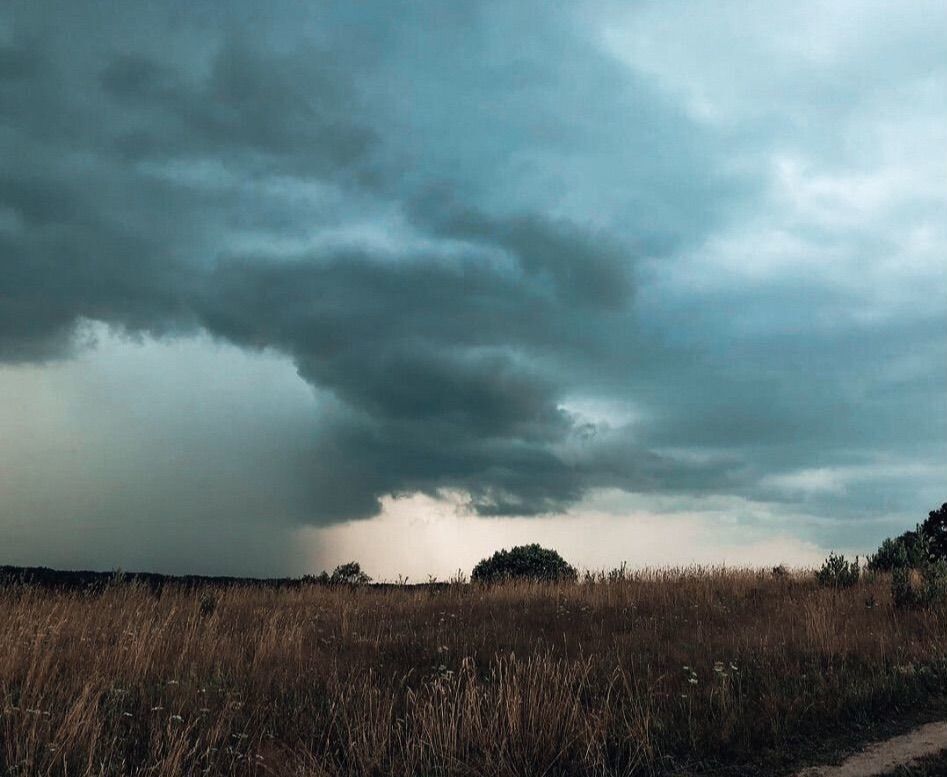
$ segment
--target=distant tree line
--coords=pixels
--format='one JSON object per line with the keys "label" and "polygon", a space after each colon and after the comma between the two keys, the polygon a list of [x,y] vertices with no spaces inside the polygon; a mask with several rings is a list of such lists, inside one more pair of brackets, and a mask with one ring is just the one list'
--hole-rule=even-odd
{"label": "distant tree line", "polygon": [[[926,520],[897,537],[885,539],[874,554],[868,556],[864,569],[869,572],[891,573],[894,602],[900,606],[921,606],[947,598],[947,502],[938,509],[930,511]],[[157,591],[169,583],[191,587],[203,586],[260,585],[278,587],[312,584],[332,586],[355,586],[370,583],[372,579],[356,560],[337,565],[333,571],[296,578],[264,579],[198,576],[176,576],[146,573],[63,571],[39,567],[32,568],[0,566],[0,585],[22,584],[61,588],[83,588],[89,590],[102,590],[118,583],[137,583]],[[577,581],[579,573],[557,551],[532,543],[498,551],[477,563],[470,576],[471,583],[492,584],[508,581],[559,582]],[[864,571],[857,556],[853,562],[833,551],[816,574],[817,581],[826,587],[845,588],[857,585]],[[586,573],[586,581],[625,579],[625,567],[597,576]],[[774,576],[785,576],[789,571],[780,566],[773,569]],[[465,581],[463,575],[459,572],[451,582]],[[429,585],[447,585],[430,578]],[[408,579],[400,578],[397,585],[404,585]]]}

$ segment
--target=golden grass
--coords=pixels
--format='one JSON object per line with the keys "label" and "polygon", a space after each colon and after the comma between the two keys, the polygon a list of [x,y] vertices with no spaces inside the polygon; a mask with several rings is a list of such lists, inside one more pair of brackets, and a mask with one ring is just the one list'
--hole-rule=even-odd
{"label": "golden grass", "polygon": [[[809,574],[777,577],[754,571],[668,570],[637,573],[618,583],[428,588],[165,588],[158,596],[137,585],[116,585],[96,595],[19,586],[0,589],[0,773],[15,775],[361,775],[582,775],[652,773],[762,759],[897,707],[938,695],[944,689],[945,610],[895,611],[884,576],[843,591],[818,588]],[[210,594],[216,602],[211,613],[200,601]]]}

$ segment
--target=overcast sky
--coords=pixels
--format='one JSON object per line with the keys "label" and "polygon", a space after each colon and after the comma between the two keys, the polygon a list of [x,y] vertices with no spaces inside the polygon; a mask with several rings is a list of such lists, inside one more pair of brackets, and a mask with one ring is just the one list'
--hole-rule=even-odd
{"label": "overcast sky", "polygon": [[469,2],[116,2],[12,0],[0,14],[0,563],[214,573],[297,574],[358,557],[375,577],[446,575],[500,546],[536,539],[581,565],[689,563],[812,563],[831,548],[861,553],[922,519],[947,497],[947,9],[943,2],[597,3]]}

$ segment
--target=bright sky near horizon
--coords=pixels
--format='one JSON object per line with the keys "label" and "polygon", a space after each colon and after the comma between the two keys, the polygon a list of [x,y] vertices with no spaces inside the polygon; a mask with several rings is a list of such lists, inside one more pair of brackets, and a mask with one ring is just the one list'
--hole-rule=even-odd
{"label": "bright sky near horizon", "polygon": [[536,539],[584,567],[702,563],[814,564],[829,548],[864,553],[947,500],[947,6],[939,2],[590,2],[224,3],[14,0],[0,9],[0,563],[261,575],[298,574],[356,558],[377,578],[445,576],[498,548]]}

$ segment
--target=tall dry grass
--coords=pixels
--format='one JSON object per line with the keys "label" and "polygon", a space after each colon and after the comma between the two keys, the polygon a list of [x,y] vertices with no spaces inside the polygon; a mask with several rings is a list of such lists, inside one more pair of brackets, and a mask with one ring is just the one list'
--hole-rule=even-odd
{"label": "tall dry grass", "polygon": [[773,774],[780,754],[799,750],[808,741],[941,693],[944,687],[945,610],[895,611],[885,577],[842,591],[818,588],[809,575],[776,578],[752,571],[680,570],[637,573],[620,582],[542,586],[335,589],[315,586],[277,590],[249,587],[194,591],[167,587],[158,595],[137,586],[114,586],[97,595],[14,586],[0,591],[0,773],[15,775],[351,775],[581,775],[656,773],[763,760]]}

